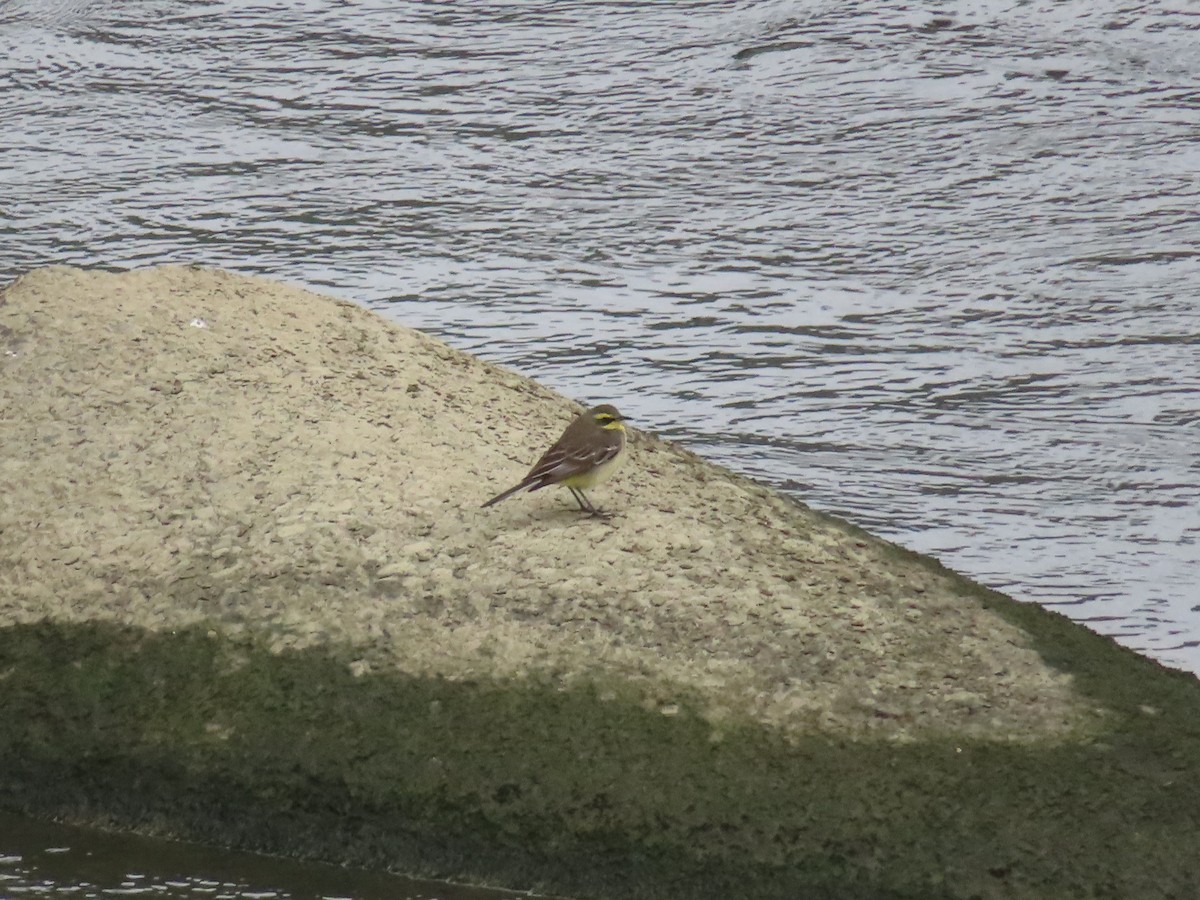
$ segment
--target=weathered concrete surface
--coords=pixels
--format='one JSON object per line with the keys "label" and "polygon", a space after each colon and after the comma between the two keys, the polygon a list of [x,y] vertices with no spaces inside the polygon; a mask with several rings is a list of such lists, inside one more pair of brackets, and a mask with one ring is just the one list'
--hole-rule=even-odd
{"label": "weathered concrete surface", "polygon": [[517,478],[571,417],[574,407],[536,385],[349,305],[274,283],[206,270],[166,268],[115,275],[60,268],[30,273],[0,298],[0,806],[282,853],[594,897],[1064,897],[1187,897],[1200,880],[1200,687],[1055,616],[985,591],[943,569],[641,433],[624,469],[593,498],[616,514],[608,522],[579,518],[569,498],[547,490],[480,511],[478,503]]}

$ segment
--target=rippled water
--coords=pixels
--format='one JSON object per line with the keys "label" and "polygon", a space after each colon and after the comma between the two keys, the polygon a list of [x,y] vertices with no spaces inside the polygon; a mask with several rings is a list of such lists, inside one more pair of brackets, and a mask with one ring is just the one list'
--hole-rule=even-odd
{"label": "rippled water", "polygon": [[349,3],[95,2],[0,2],[0,273],[56,262],[115,265],[197,260],[324,287],[540,378],[583,400],[612,400],[642,423],[1022,598],[1047,603],[1168,663],[1199,671],[1200,474],[1200,12],[1135,2],[944,2],[928,9],[880,2],[637,2]]}
{"label": "rippled water", "polygon": [[79,900],[103,900],[107,898],[158,898],[162,900],[402,900],[514,900],[534,895],[416,881],[386,874],[299,863],[257,855],[207,849],[203,847],[36,822],[0,813],[0,894],[2,898],[70,897]]}

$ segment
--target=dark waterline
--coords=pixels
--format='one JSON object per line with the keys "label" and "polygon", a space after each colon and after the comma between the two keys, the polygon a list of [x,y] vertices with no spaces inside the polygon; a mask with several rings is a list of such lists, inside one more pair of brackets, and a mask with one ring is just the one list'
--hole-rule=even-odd
{"label": "dark waterline", "polygon": [[510,900],[531,895],[418,881],[389,875],[207,848],[191,844],[104,833],[96,830],[40,822],[0,813],[0,897],[58,896],[82,898],[151,897],[179,900],[203,897],[224,900],[408,900]]}

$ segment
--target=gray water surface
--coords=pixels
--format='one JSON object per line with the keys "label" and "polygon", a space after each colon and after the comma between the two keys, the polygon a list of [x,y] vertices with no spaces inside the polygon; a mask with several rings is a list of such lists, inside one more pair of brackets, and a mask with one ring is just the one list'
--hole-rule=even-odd
{"label": "gray water surface", "polygon": [[943,2],[916,7],[885,2],[607,2],[355,3],[111,2],[9,0],[0,6],[0,275],[54,262],[114,266],[196,261],[303,282],[356,300],[589,401],[612,400],[637,422],[1026,600],[1043,602],[1166,663],[1200,672],[1200,519],[1200,39],[1200,11],[1142,2]]}

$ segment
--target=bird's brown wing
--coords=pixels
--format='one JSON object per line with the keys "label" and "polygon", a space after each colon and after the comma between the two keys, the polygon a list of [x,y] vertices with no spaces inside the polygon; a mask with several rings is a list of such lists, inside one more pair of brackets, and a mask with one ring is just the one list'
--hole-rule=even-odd
{"label": "bird's brown wing", "polygon": [[563,446],[564,442],[551,447],[533,467],[521,483],[532,491],[548,485],[558,483],[574,475],[586,472],[614,458],[620,451],[621,447],[619,441],[600,447],[575,447]]}

